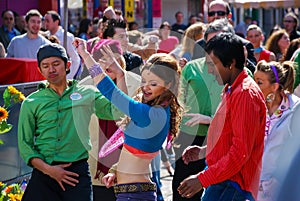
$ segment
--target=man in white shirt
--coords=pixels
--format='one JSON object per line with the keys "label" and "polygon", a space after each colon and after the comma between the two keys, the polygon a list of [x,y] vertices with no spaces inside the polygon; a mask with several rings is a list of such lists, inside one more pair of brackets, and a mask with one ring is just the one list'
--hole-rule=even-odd
{"label": "man in white shirt", "polygon": [[[52,35],[56,35],[60,41],[60,45],[64,46],[64,40],[63,42],[64,35],[64,31],[65,31],[60,25],[61,20],[59,15],[56,11],[50,10],[52,11],[47,11],[47,12],[44,17],[44,23],[47,30],[46,33],[48,36]],[[68,79],[73,79],[79,78],[82,72],[81,63],[80,58],[74,47],[72,43],[74,40],[74,35],[71,33],[67,32],[67,44],[66,49],[71,61],[70,73],[67,76]]]}

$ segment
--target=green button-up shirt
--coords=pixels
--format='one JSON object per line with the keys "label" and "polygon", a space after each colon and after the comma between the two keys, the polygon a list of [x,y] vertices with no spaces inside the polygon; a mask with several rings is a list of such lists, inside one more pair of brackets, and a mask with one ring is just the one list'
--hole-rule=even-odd
{"label": "green button-up shirt", "polygon": [[92,113],[95,113],[100,119],[118,119],[121,114],[112,107],[110,103],[95,87],[78,85],[76,81],[72,81],[60,97],[54,90],[47,88],[45,84],[41,84],[38,91],[31,94],[23,101],[20,112],[18,128],[18,143],[21,156],[29,166],[30,159],[35,157],[40,158],[50,165],[53,161],[64,162],[74,162],[88,157],[88,151],[91,147],[89,132],[89,125]]}
{"label": "green button-up shirt", "polygon": [[[188,62],[182,71],[182,94],[180,98],[184,105],[186,113],[198,113],[209,116],[213,117],[217,107],[221,100],[220,96],[223,86],[219,85],[216,80],[214,75],[208,73],[208,69],[205,57],[197,59]],[[191,135],[206,136],[208,129],[208,125],[204,124],[200,124],[193,126],[186,126],[185,123],[192,118],[183,116],[182,121],[180,127],[181,131]]]}

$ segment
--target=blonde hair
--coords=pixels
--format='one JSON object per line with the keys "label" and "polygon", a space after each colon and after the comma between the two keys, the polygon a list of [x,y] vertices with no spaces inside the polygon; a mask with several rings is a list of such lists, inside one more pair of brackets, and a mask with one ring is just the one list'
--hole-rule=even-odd
{"label": "blonde hair", "polygon": [[183,54],[187,52],[189,52],[193,57],[193,52],[196,41],[202,38],[203,38],[205,29],[205,24],[200,22],[196,22],[198,23],[193,24],[187,28],[184,34],[182,41],[182,49],[179,55],[180,55],[181,58]]}
{"label": "blonde hair", "polygon": [[253,24],[249,25],[249,27],[247,29],[247,34],[245,35],[248,35],[248,32],[252,30],[257,30],[260,34],[264,34],[263,33],[260,27],[254,24]]}

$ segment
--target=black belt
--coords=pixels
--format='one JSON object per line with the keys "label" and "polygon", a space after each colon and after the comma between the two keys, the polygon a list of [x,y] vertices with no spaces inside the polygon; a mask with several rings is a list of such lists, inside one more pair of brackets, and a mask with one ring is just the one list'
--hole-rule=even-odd
{"label": "black belt", "polygon": [[75,165],[83,162],[87,162],[87,160],[89,159],[85,158],[80,160],[72,162],[66,162],[54,161],[50,164],[53,165],[58,165],[63,164],[72,163],[72,165]]}
{"label": "black belt", "polygon": [[156,184],[152,183],[132,183],[128,184],[118,184],[115,186],[114,187],[114,191],[116,194],[119,193],[128,193],[139,192],[156,191]]}

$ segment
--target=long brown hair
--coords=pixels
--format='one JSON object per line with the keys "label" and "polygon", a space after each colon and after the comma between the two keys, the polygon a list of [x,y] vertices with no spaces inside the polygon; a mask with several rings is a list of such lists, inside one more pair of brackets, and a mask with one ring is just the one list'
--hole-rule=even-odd
{"label": "long brown hair", "polygon": [[[179,130],[179,125],[181,121],[183,108],[180,104],[177,98],[179,96],[180,86],[180,78],[181,70],[176,61],[175,58],[168,54],[162,53],[158,53],[151,56],[143,67],[141,71],[148,70],[165,81],[165,85],[169,85],[169,88],[167,89],[160,95],[153,100],[146,103],[144,102],[143,97],[141,91],[141,87],[138,91],[138,93],[134,100],[142,102],[151,106],[160,106],[165,107],[170,106],[170,110],[171,114],[170,119],[170,131],[174,138],[176,136]],[[130,120],[130,117],[125,117],[122,121],[117,124],[123,126],[127,124]]]}
{"label": "long brown hair", "polygon": [[270,36],[266,42],[266,46],[265,44],[266,49],[272,52],[276,55],[279,54],[283,54],[280,49],[279,44],[278,46],[278,41],[281,39],[284,34],[288,34],[287,33],[284,29],[280,30],[279,30],[275,32]]}

